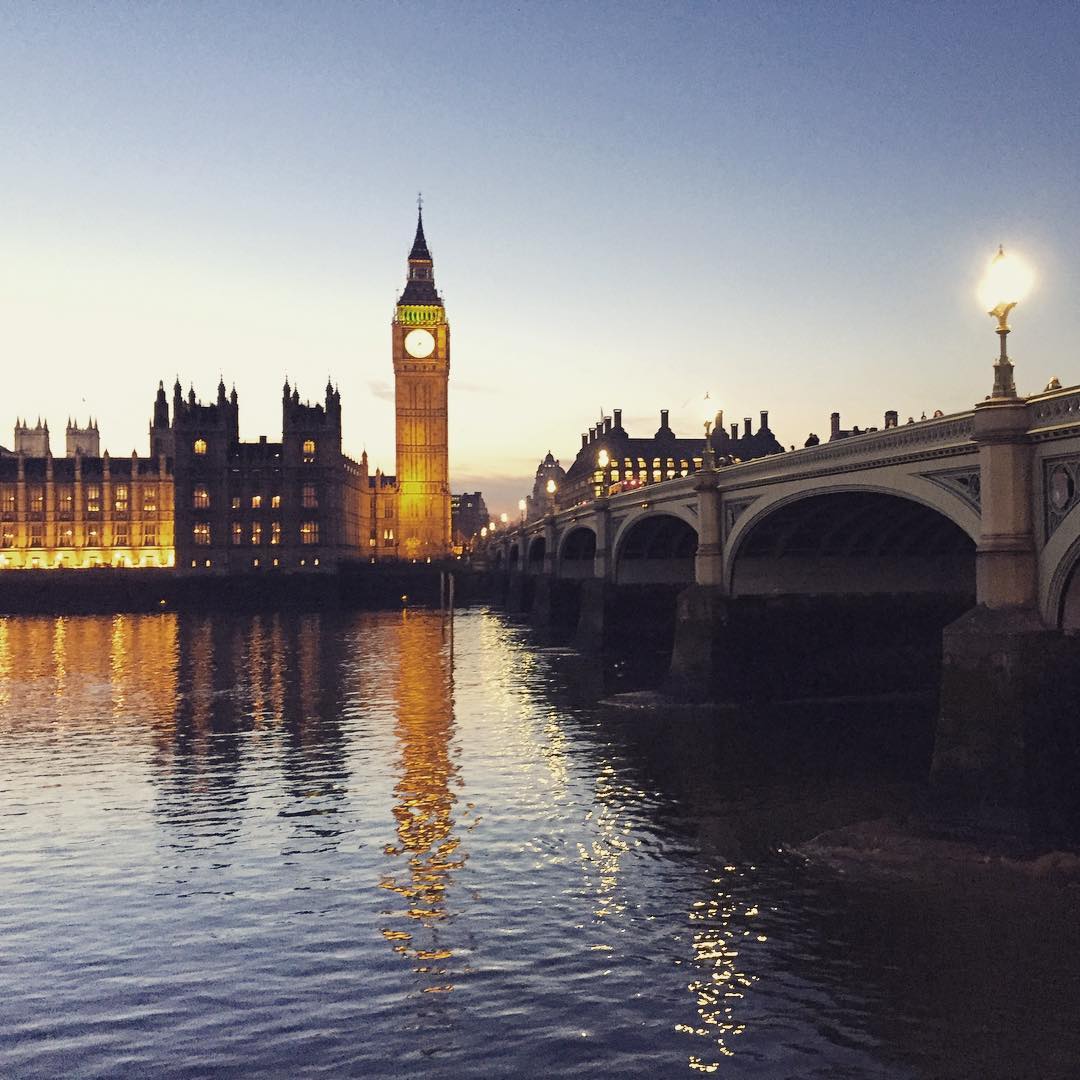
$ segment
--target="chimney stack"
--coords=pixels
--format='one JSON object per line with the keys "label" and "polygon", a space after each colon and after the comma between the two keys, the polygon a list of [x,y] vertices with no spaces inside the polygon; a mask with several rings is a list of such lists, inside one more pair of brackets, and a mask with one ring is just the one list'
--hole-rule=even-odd
{"label": "chimney stack", "polygon": [[838,437],[840,430],[840,412],[833,412],[830,417],[830,437],[834,438]]}
{"label": "chimney stack", "polygon": [[610,417],[604,419],[604,423],[603,432],[606,435],[611,433],[612,427],[612,421]]}
{"label": "chimney stack", "polygon": [[744,436],[748,438],[751,434],[751,418],[747,417],[748,418],[744,418]]}
{"label": "chimney stack", "polygon": [[737,441],[739,437],[738,430],[738,423],[733,421],[730,425],[730,435],[732,441]]}
{"label": "chimney stack", "polygon": [[759,430],[768,430],[768,411],[763,409],[760,413],[760,426]]}
{"label": "chimney stack", "polygon": [[614,421],[614,427],[617,431],[622,429],[622,425],[621,421],[622,411],[621,409],[613,409]]}
{"label": "chimney stack", "polygon": [[885,412],[884,417],[884,423],[886,429],[898,427],[898,412],[895,410],[890,410]]}
{"label": "chimney stack", "polygon": [[582,433],[581,438],[581,443],[582,449],[587,448],[588,442],[588,433]]}
{"label": "chimney stack", "polygon": [[660,414],[661,420],[660,427],[665,430],[669,425],[669,409],[662,409]]}

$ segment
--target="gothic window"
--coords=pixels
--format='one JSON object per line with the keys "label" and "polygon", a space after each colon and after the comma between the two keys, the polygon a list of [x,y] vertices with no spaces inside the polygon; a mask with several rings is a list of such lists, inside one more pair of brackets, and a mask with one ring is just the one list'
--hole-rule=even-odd
{"label": "gothic window", "polygon": [[233,496],[231,499],[231,509],[235,511],[239,510],[241,506],[241,498],[238,496]]}
{"label": "gothic window", "polygon": [[243,524],[237,520],[232,523],[231,537],[233,546],[240,546],[243,542]]}
{"label": "gothic window", "polygon": [[16,509],[16,486],[11,483],[0,485],[0,512],[5,513],[15,513]]}
{"label": "gothic window", "polygon": [[272,521],[270,527],[271,528],[270,541],[271,545],[279,545],[281,541],[281,524],[277,521]]}
{"label": "gothic window", "polygon": [[256,521],[251,524],[251,544],[255,546],[262,544],[262,526],[261,522]]}
{"label": "gothic window", "polygon": [[101,540],[100,531],[100,526],[96,524],[89,524],[86,529],[86,533],[85,542],[87,546],[94,547],[98,546]]}
{"label": "gothic window", "polygon": [[319,526],[317,521],[306,521],[301,524],[300,531],[301,544],[307,546],[319,544]]}
{"label": "gothic window", "polygon": [[144,513],[149,513],[156,512],[157,508],[157,500],[158,490],[157,485],[143,485],[143,509]]}
{"label": "gothic window", "polygon": [[31,524],[29,534],[29,546],[33,548],[37,547],[39,548],[43,546],[43,526],[39,524]]}
{"label": "gothic window", "polygon": [[127,484],[117,484],[114,488],[114,509],[117,514],[127,514],[129,505],[129,488]]}
{"label": "gothic window", "polygon": [[13,548],[15,544],[15,531],[13,526],[5,524],[0,529],[0,547],[5,548]]}
{"label": "gothic window", "polygon": [[281,504],[281,498],[280,494],[276,494],[271,497],[271,508],[276,509],[280,508]]}
{"label": "gothic window", "polygon": [[85,489],[85,500],[87,513],[100,513],[101,509],[101,487],[97,484],[88,484]]}
{"label": "gothic window", "polygon": [[70,525],[65,525],[60,528],[58,535],[58,545],[62,547],[70,547],[74,546],[74,528]]}
{"label": "gothic window", "polygon": [[56,491],[57,509],[61,517],[69,517],[73,514],[74,508],[74,490],[73,485],[67,484],[57,485]]}
{"label": "gothic window", "polygon": [[32,485],[28,488],[29,504],[29,509],[31,513],[38,514],[43,513],[44,507],[44,488],[40,485]]}
{"label": "gothic window", "polygon": [[210,525],[204,522],[199,522],[194,525],[193,530],[193,539],[196,546],[209,546],[211,541]]}
{"label": "gothic window", "polygon": [[206,455],[208,447],[206,440],[200,437],[194,441],[193,448],[194,454],[200,456]]}
{"label": "gothic window", "polygon": [[210,498],[208,488],[204,485],[198,485],[194,487],[193,498],[193,507],[197,509],[205,509],[210,507]]}
{"label": "gothic window", "polygon": [[302,447],[303,459],[305,463],[311,463],[315,460],[316,446],[315,440],[308,439],[303,442]]}
{"label": "gothic window", "polygon": [[129,527],[127,522],[121,522],[114,525],[113,536],[113,545],[116,547],[125,547],[129,546]]}
{"label": "gothic window", "polygon": [[317,508],[318,504],[317,494],[315,485],[311,484],[304,484],[302,487],[302,508]]}
{"label": "gothic window", "polygon": [[142,546],[147,547],[153,547],[157,546],[158,540],[158,527],[156,523],[144,523],[142,527]]}
{"label": "gothic window", "polygon": [[251,496],[251,509],[260,509],[262,504],[262,498],[261,494],[256,494]]}

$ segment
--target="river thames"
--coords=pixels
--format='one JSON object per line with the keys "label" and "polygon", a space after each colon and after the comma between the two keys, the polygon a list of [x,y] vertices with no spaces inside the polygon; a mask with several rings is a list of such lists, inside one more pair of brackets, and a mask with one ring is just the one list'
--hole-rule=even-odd
{"label": "river thames", "polygon": [[616,684],[587,659],[538,647],[528,632],[483,609],[458,613],[452,641],[439,612],[0,618],[0,1077],[28,1077],[540,1077],[1073,1077],[1080,1057],[1080,938],[1075,891],[978,872],[948,882],[845,875],[802,859],[792,848],[822,830],[902,806],[919,780],[929,728],[917,709],[796,709],[770,737],[759,714],[666,712],[604,705]]}

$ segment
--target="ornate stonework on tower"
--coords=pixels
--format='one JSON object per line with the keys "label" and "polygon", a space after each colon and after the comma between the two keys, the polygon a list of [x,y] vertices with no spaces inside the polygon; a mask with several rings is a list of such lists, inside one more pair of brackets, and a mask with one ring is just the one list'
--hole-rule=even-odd
{"label": "ornate stonework on tower", "polygon": [[432,258],[424,235],[421,210],[413,245],[408,258],[408,281],[398,302],[392,326],[392,344],[395,381],[399,556],[407,559],[439,558],[451,553],[451,501],[448,471],[448,383],[450,352],[450,333],[443,302],[435,288]]}

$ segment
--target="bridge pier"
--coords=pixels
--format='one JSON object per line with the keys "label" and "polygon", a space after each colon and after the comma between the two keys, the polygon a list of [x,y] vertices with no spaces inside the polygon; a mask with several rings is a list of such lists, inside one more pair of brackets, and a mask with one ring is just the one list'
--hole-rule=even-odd
{"label": "bridge pier", "polygon": [[512,571],[507,582],[505,597],[505,607],[508,614],[524,614],[529,612],[532,607],[536,578],[521,571]]}
{"label": "bridge pier", "polygon": [[664,685],[667,693],[680,700],[703,701],[716,697],[723,687],[727,687],[727,696],[742,696],[742,687],[733,686],[732,677],[737,669],[736,636],[732,631],[734,608],[732,600],[720,587],[712,585],[691,585],[680,592],[676,599],[675,629],[670,670]]}
{"label": "bridge pier", "polygon": [[1045,624],[1038,611],[1034,524],[1037,488],[1034,449],[1028,433],[1032,419],[1027,401],[1013,397],[994,397],[974,409],[973,438],[978,443],[982,509],[976,557],[976,606],[943,630],[941,700],[931,775],[932,790],[940,812],[964,823],[1048,840],[1080,838],[1080,796],[1074,779],[1080,766],[1080,728],[1074,720],[1076,695],[1080,688],[1080,642]]}
{"label": "bridge pier", "polygon": [[1080,837],[1080,794],[1074,781],[1080,764],[1080,728],[1075,721],[1075,704],[1080,688],[1080,641],[1045,627],[1034,608],[995,609],[980,604],[947,627],[943,634],[943,663],[940,710],[930,777],[936,809],[947,821],[1050,841],[1074,841]]}
{"label": "bridge pier", "polygon": [[530,624],[544,635],[564,638],[572,634],[578,620],[579,600],[579,582],[575,580],[565,580],[545,576],[536,579],[530,611]]}

